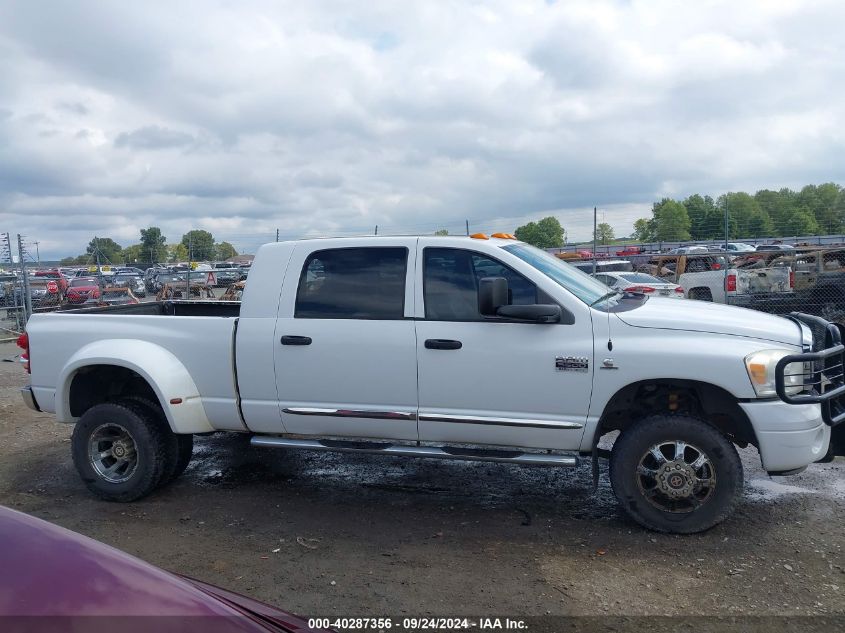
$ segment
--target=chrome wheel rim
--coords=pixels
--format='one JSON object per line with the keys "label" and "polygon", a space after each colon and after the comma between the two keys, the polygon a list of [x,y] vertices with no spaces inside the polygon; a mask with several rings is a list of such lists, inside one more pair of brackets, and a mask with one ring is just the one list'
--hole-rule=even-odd
{"label": "chrome wheel rim", "polygon": [[127,481],[134,473],[138,466],[137,448],[134,440],[126,428],[118,424],[108,423],[98,426],[91,434],[88,445],[89,462],[98,476],[110,483],[121,483]]}
{"label": "chrome wheel rim", "polygon": [[716,473],[711,461],[704,451],[693,445],[679,440],[673,440],[653,445],[642,457],[637,465],[636,476],[639,489],[644,498],[653,506],[663,511],[675,513],[688,513],[697,510],[711,499],[715,490],[716,482]]}

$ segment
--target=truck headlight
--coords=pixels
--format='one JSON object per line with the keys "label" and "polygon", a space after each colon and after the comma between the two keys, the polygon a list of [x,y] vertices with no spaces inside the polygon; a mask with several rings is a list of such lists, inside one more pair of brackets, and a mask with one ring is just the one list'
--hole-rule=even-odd
{"label": "truck headlight", "polygon": [[[757,397],[776,397],[775,382],[775,368],[778,361],[784,357],[796,353],[788,350],[776,349],[778,350],[762,350],[748,355],[745,359],[746,368]],[[787,394],[794,395],[800,393],[804,388],[804,376],[805,368],[803,363],[791,363],[786,366],[784,374]]]}

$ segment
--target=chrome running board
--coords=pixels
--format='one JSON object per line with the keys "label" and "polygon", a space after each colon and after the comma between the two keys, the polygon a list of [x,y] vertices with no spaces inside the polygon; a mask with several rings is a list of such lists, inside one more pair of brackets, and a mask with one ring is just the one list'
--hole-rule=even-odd
{"label": "chrome running board", "polygon": [[426,458],[495,462],[525,465],[559,466],[574,467],[579,464],[577,456],[546,453],[529,453],[513,450],[482,449],[457,447],[439,447],[396,445],[387,443],[337,440],[313,440],[291,439],[274,436],[253,436],[250,441],[251,445],[261,447],[374,454]]}

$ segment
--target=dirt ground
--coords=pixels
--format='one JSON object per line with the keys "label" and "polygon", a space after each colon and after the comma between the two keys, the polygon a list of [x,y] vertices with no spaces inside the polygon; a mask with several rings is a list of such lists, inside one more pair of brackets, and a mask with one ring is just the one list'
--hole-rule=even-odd
{"label": "dirt ground", "polygon": [[597,494],[591,491],[589,466],[566,470],[475,463],[251,449],[245,437],[221,434],[198,439],[193,460],[186,473],[172,485],[137,503],[117,504],[98,501],[82,486],[70,460],[70,428],[26,409],[17,391],[27,380],[10,343],[0,347],[0,365],[0,504],[24,511],[112,545],[162,567],[241,592],[305,616],[500,615],[845,615],[845,460],[811,467],[805,474],[789,478],[770,478],[761,470],[755,449],[742,451],[748,491],[733,518],[704,534],[684,537],[648,533],[623,516],[617,508],[605,474]]}

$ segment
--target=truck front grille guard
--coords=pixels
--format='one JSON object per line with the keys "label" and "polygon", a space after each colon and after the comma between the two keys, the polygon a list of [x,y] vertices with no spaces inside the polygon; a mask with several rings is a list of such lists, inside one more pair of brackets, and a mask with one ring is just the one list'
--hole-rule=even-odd
{"label": "truck front grille guard", "polygon": [[[813,351],[786,356],[778,361],[775,370],[775,383],[776,393],[783,402],[790,404],[820,404],[823,421],[831,427],[845,421],[845,403],[842,399],[845,395],[845,346],[838,326],[819,317],[795,312],[788,316],[791,320],[806,324],[814,333]],[[786,367],[794,362],[800,364],[805,368],[803,372],[804,393],[788,395],[785,375]]]}

